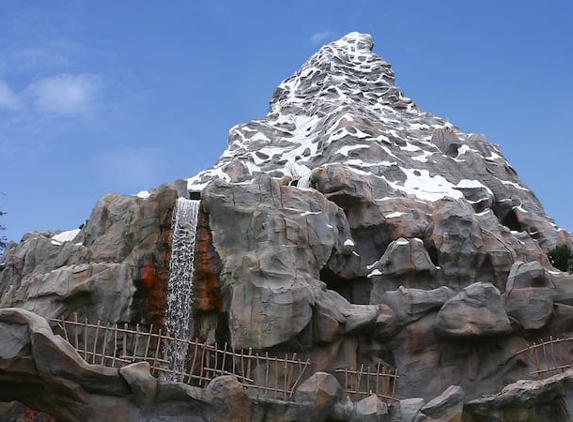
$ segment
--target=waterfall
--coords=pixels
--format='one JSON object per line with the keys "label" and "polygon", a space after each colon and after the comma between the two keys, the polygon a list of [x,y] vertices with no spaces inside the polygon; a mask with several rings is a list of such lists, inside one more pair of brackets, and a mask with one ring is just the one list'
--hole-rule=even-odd
{"label": "waterfall", "polygon": [[310,188],[310,186],[311,172],[309,171],[301,175],[301,176],[297,183],[297,187],[302,188]]}
{"label": "waterfall", "polygon": [[[164,322],[165,328],[169,336],[186,340],[193,325],[192,316],[192,281],[194,265],[194,248],[198,213],[200,201],[178,198],[172,219],[172,237],[171,248],[170,273],[167,289],[167,296]],[[169,369],[182,373],[185,369],[185,358],[187,350],[186,344],[178,342],[166,342],[163,351],[164,357],[169,363]],[[176,373],[169,374],[166,378],[172,381],[179,381],[182,377]]]}

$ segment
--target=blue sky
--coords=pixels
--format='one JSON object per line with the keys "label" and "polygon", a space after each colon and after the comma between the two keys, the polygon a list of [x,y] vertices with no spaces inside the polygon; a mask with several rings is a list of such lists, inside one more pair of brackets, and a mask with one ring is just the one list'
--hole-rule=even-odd
{"label": "blue sky", "polygon": [[466,132],[482,133],[498,145],[524,182],[534,191],[558,225],[573,231],[573,173],[571,169],[573,102],[573,4],[570,0],[535,2],[509,1],[387,1],[383,0],[327,1],[162,1],[0,0],[0,210],[9,213],[0,220],[7,228],[4,235],[17,242],[27,230],[74,229],[88,217],[97,200],[108,191],[130,194],[170,181],[191,176],[213,164],[226,147],[228,131],[233,125],[265,116],[274,87],[297,70],[320,46],[353,31],[371,33],[375,42],[374,51],[393,65],[397,85],[424,110],[446,118]]}

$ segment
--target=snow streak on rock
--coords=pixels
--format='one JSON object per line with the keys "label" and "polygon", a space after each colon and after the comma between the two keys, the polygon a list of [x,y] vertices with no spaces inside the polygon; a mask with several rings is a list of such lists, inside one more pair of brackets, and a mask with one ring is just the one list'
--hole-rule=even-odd
{"label": "snow streak on rock", "polygon": [[[167,299],[164,323],[169,336],[181,339],[187,339],[193,323],[192,318],[192,281],[194,265],[194,249],[198,211],[200,202],[183,198],[178,198],[172,222],[172,251],[170,265],[170,277],[168,282]],[[185,357],[187,348],[184,343],[171,343],[167,342],[164,351],[165,358],[169,360],[169,369],[183,373],[185,368]],[[180,381],[180,376],[176,374],[170,374],[166,377],[172,381]]]}

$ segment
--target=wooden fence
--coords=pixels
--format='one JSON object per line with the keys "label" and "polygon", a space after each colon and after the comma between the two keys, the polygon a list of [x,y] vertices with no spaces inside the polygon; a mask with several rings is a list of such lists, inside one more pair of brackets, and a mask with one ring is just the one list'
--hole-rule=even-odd
{"label": "wooden fence", "polygon": [[[172,337],[152,326],[104,325],[99,321],[95,324],[91,324],[86,320],[79,322],[75,313],[72,320],[58,319],[51,320],[55,334],[61,334],[75,349],[86,362],[109,367],[121,367],[132,363],[145,361],[149,363],[152,375],[169,380],[204,387],[214,378],[221,375],[235,375],[252,397],[270,398],[284,400],[291,400],[297,386],[312,374],[310,360],[301,360],[296,353],[280,356],[270,356],[268,352],[261,354],[251,349],[238,350],[227,344],[220,346],[216,344],[210,345],[199,342]],[[340,382],[344,376],[344,386],[351,398],[362,398],[374,393],[384,400],[393,400],[398,374],[387,370],[383,365],[379,364],[374,372],[363,366],[359,370],[341,369],[336,371]],[[164,356],[167,344],[170,350],[186,350],[185,367],[176,371]]]}
{"label": "wooden fence", "polygon": [[373,372],[370,366],[365,367],[361,365],[360,369],[356,370],[352,369],[339,369],[334,372],[344,376],[343,387],[350,396],[352,400],[358,400],[375,393],[381,399],[386,401],[395,400],[395,391],[398,379],[398,374],[397,370],[391,371],[386,368],[382,363],[378,363]]}
{"label": "wooden fence", "polygon": [[541,340],[518,352],[516,355],[525,354],[531,359],[536,369],[530,373],[538,378],[542,378],[556,372],[560,372],[573,367],[573,338],[554,339],[552,336],[547,340]]}

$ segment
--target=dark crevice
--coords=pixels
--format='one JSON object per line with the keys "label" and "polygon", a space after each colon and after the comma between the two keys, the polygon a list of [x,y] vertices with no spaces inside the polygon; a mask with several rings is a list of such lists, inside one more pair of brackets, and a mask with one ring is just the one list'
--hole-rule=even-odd
{"label": "dark crevice", "polygon": [[218,317],[217,326],[215,330],[215,338],[217,343],[221,345],[231,342],[231,337],[229,325],[229,316],[228,312],[219,312]]}
{"label": "dark crevice", "polygon": [[365,305],[370,303],[370,295],[372,288],[372,283],[369,279],[361,277],[350,280],[342,278],[334,273],[333,271],[327,268],[323,268],[320,272],[320,279],[326,284],[328,288],[336,292],[346,299],[349,303],[356,304]]}
{"label": "dark crevice", "polygon": [[445,154],[450,157],[455,158],[457,157],[459,153],[459,149],[460,145],[455,143],[451,143],[447,148],[446,147]]}
{"label": "dark crevice", "polygon": [[501,221],[501,224],[509,228],[510,230],[515,231],[523,231],[523,228],[519,222],[515,212],[513,209],[507,213]]}
{"label": "dark crevice", "polygon": [[427,251],[431,261],[436,267],[439,266],[438,251],[434,244],[430,243],[425,245]]}

